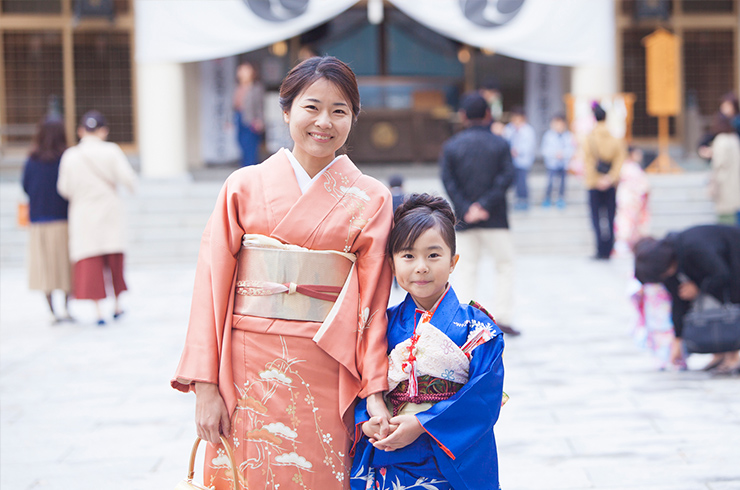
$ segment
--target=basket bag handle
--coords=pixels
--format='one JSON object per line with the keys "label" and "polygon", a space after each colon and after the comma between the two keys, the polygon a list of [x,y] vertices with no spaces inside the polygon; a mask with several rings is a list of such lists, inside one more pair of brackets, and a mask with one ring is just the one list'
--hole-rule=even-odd
{"label": "basket bag handle", "polygon": [[[232,451],[225,437],[222,434],[220,437],[231,466],[233,477],[233,488],[236,490],[237,486],[238,473],[236,461]],[[194,469],[196,456],[199,445],[201,441],[201,437],[197,437],[191,451],[188,470],[187,482],[191,484],[195,473]]]}

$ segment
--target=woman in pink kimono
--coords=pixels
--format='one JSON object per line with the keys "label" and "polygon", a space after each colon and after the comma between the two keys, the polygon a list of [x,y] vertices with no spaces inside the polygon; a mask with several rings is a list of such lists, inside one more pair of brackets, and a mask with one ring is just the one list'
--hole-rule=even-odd
{"label": "woman in pink kimono", "polygon": [[[196,391],[196,433],[209,443],[206,454],[204,483],[218,488],[259,489],[296,488],[320,490],[349,488],[349,453],[355,397],[365,398],[370,412],[383,418],[386,431],[389,414],[381,396],[387,388],[386,329],[385,311],[392,281],[385,250],[392,219],[391,195],[383,184],[361,173],[345,155],[338,155],[360,110],[359,93],[354,73],[334,57],[313,57],[296,66],[282,82],[279,100],[294,143],[293,150],[281,149],[261,164],[237,170],[225,182],[202,238],[185,349],[171,386],[182,391]],[[234,476],[219,438],[224,435],[233,450],[239,472]]]}

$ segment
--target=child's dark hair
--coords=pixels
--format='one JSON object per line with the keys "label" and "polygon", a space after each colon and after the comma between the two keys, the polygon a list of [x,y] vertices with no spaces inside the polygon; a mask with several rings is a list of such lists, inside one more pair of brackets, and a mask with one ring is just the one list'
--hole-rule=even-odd
{"label": "child's dark hair", "polygon": [[415,193],[408,196],[406,200],[397,208],[394,214],[394,226],[390,234],[388,245],[388,253],[390,257],[399,252],[411,248],[416,240],[428,229],[437,228],[454,256],[456,252],[455,228],[456,220],[454,213],[450,205],[444,198],[432,196],[426,193],[420,194]]}

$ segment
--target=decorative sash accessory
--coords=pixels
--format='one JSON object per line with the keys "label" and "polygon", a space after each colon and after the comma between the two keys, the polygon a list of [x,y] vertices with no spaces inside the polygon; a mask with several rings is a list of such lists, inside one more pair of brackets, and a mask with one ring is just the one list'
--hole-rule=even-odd
{"label": "decorative sash accessory", "polygon": [[409,382],[406,380],[398,384],[393,390],[388,393],[387,398],[390,401],[393,408],[393,417],[404,411],[409,403],[418,405],[425,404],[433,404],[450,398],[465,385],[448,380],[427,375],[422,375],[417,378],[418,393],[415,397],[408,394],[408,388]]}
{"label": "decorative sash accessory", "polygon": [[[492,330],[487,325],[482,325],[469,333],[467,341],[461,348],[443,332],[430,323],[434,311],[425,311],[410,338],[396,345],[388,356],[389,364],[388,380],[389,390],[387,397],[393,408],[394,416],[400,413],[416,413],[427,409],[433,404],[450,398],[468,382],[470,362],[474,349],[493,338]],[[470,304],[482,311],[493,320],[490,314],[477,304]],[[504,393],[502,399],[502,406],[510,398]]]}
{"label": "decorative sash accessory", "polygon": [[316,251],[293,245],[287,245],[275,239],[261,235],[244,235],[241,249],[237,258],[237,273],[234,306],[234,314],[291,320],[323,322],[327,317],[348,279],[356,257],[352,254],[330,250]]}
{"label": "decorative sash accessory", "polygon": [[[195,461],[197,450],[201,441],[201,437],[197,437],[192,449],[189,462],[188,476],[177,484],[174,490],[212,490],[215,488],[210,486],[207,487],[193,482]],[[238,474],[237,465],[230,447],[226,439],[221,435],[221,441],[229,461],[233,477],[233,489],[236,490],[238,487],[237,483]]]}

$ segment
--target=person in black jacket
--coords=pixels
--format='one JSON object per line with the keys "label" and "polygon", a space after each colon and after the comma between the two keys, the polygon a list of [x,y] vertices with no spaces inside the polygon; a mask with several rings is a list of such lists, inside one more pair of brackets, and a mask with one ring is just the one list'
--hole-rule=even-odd
{"label": "person in black jacket", "polygon": [[[683,317],[690,310],[692,303],[702,293],[708,294],[720,301],[729,301],[733,303],[740,303],[740,227],[719,225],[704,225],[690,228],[678,233],[670,233],[663,239],[644,238],[635,244],[635,277],[643,283],[653,283],[662,282],[670,293],[672,298],[672,316],[676,338],[671,351],[671,359],[674,363],[682,358],[682,343]],[[738,352],[718,353],[705,369],[713,369],[721,373],[740,372],[740,356]]]}
{"label": "person in black jacket", "polygon": [[[476,296],[480,255],[492,256],[496,265],[496,293],[493,312],[499,327],[505,334],[516,335],[520,333],[511,326],[513,295],[513,246],[508,226],[506,191],[513,183],[515,172],[508,144],[503,138],[492,133],[489,106],[481,95],[474,93],[463,98],[460,108],[460,115],[466,128],[452,137],[444,144],[440,158],[441,176],[447,193],[453,205],[458,219],[457,232],[458,246],[462,259],[458,265],[455,280],[455,288],[461,301],[479,300],[485,305],[490,298]],[[493,291],[488,286],[485,291]]]}

